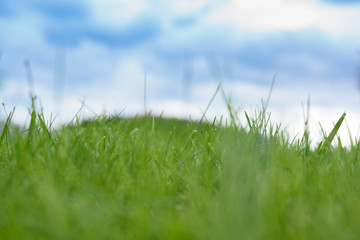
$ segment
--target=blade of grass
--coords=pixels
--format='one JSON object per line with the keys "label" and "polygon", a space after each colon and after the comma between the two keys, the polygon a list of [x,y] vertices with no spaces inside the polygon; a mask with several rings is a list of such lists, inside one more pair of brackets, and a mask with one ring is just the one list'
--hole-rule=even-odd
{"label": "blade of grass", "polygon": [[263,105],[263,109],[265,113],[267,109],[269,104],[273,89],[277,75],[275,73],[274,76],[272,80],[270,88],[267,99],[265,103],[262,101]]}
{"label": "blade of grass", "polygon": [[200,118],[199,124],[199,126],[204,119],[207,112],[216,96],[222,85],[222,83],[220,82],[217,87],[217,88],[212,97],[205,110],[202,115],[201,120]]}
{"label": "blade of grass", "polygon": [[35,103],[35,97],[31,97],[32,105],[31,114],[30,112],[31,117],[30,122],[28,133],[28,144],[29,144],[32,138],[34,129],[35,129],[36,125],[36,118],[37,114],[36,116]]}
{"label": "blade of grass", "polygon": [[266,102],[265,103],[262,99],[261,101],[262,105],[262,110],[260,112],[260,127],[261,129],[265,129],[268,123],[268,120],[266,118],[266,114],[271,97],[272,93],[276,78],[276,74],[275,74],[272,80],[272,81],[268,95]]}
{"label": "blade of grass", "polygon": [[246,119],[250,129],[251,132],[252,130],[252,125],[249,117],[246,111],[244,111]]}
{"label": "blade of grass", "polygon": [[0,139],[0,145],[2,144],[9,129],[11,122],[13,116],[15,111],[15,107],[13,110],[14,111],[11,111],[6,120],[2,133]]}
{"label": "blade of grass", "polygon": [[41,114],[37,114],[39,121],[40,126],[43,131],[48,137],[52,144],[53,143],[54,145],[54,142],[51,136],[51,134],[48,129],[45,122],[44,116],[43,114],[39,115]]}
{"label": "blade of grass", "polygon": [[338,131],[345,118],[346,114],[346,112],[344,112],[335,125],[329,135],[324,141],[321,147],[320,151],[321,153],[325,153],[330,147],[330,146]]}

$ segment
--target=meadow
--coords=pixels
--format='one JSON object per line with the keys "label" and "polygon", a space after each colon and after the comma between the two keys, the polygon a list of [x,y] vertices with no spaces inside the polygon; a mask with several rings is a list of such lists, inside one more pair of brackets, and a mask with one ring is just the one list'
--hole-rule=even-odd
{"label": "meadow", "polygon": [[[265,105],[253,113],[234,112],[228,104],[230,118],[191,120],[168,119],[150,114],[131,118],[101,115],[84,121],[77,117],[68,124],[55,129],[33,105],[30,109],[30,122],[26,130],[11,126],[13,111],[9,113],[0,141],[0,239],[220,239],[360,239],[360,233],[360,141],[353,139],[350,146],[343,146],[336,135],[346,115],[340,116],[331,133],[325,134],[322,142],[313,146],[305,120],[303,134],[293,139],[278,125],[272,123]],[[245,122],[239,121],[238,114],[246,116]]]}

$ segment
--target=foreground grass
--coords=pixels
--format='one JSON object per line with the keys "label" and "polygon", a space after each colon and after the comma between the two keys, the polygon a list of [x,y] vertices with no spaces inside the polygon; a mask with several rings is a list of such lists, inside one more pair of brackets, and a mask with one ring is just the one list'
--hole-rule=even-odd
{"label": "foreground grass", "polygon": [[149,117],[129,119],[99,117],[85,123],[77,122],[51,131],[41,114],[32,111],[29,129],[25,133],[15,129],[8,135],[6,126],[0,142],[0,239],[330,239],[360,239],[360,196],[359,141],[346,148],[338,144],[335,148],[330,145],[340,125],[341,121],[319,147],[311,149],[307,130],[302,139],[293,142],[277,127],[271,126],[263,111],[252,119],[247,115],[248,122],[244,124],[234,121],[228,124],[219,124],[220,120],[206,123]]}

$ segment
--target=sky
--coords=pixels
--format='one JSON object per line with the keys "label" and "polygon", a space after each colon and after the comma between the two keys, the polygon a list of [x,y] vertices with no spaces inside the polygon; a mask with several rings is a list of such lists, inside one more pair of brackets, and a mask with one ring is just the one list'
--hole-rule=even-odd
{"label": "sky", "polygon": [[[5,118],[7,112],[16,107],[14,122],[21,123],[28,121],[30,102],[29,92],[37,96],[37,102],[49,119],[54,118],[61,123],[69,122],[81,108],[85,117],[103,113],[128,115],[143,114],[145,109],[156,115],[197,119],[201,117],[220,82],[235,108],[239,109],[240,119],[244,117],[243,111],[253,112],[261,106],[261,99],[266,99],[274,77],[275,81],[269,105],[273,121],[281,124],[294,136],[302,131],[304,122],[303,107],[310,98],[310,123],[314,139],[319,139],[321,125],[328,133],[343,111],[347,112],[347,124],[354,136],[358,136],[360,121],[360,31],[358,27],[360,20],[360,0],[254,0],[250,1],[230,0],[84,0],[73,1],[67,0],[28,0],[20,4],[15,0],[2,0],[0,4],[0,98],[6,109],[0,112],[0,117]],[[207,119],[228,115],[222,95],[218,93],[206,114]],[[348,138],[346,126],[341,129],[341,137]]]}

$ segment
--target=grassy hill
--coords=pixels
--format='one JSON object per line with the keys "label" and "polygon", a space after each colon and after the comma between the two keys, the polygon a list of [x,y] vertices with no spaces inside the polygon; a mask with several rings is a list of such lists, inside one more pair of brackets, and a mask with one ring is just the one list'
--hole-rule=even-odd
{"label": "grassy hill", "polygon": [[0,239],[330,239],[356,239],[360,237],[360,197],[359,143],[355,142],[349,147],[331,146],[344,115],[332,131],[317,148],[311,148],[307,130],[299,140],[292,140],[278,127],[271,125],[265,111],[252,118],[246,114],[249,122],[241,123],[234,120],[226,125],[220,119],[209,122],[184,121],[147,116],[129,119],[101,117],[84,122],[77,121],[55,130],[48,127],[42,115],[33,111],[28,131],[24,133],[15,129],[11,135],[3,134],[0,143]]}

